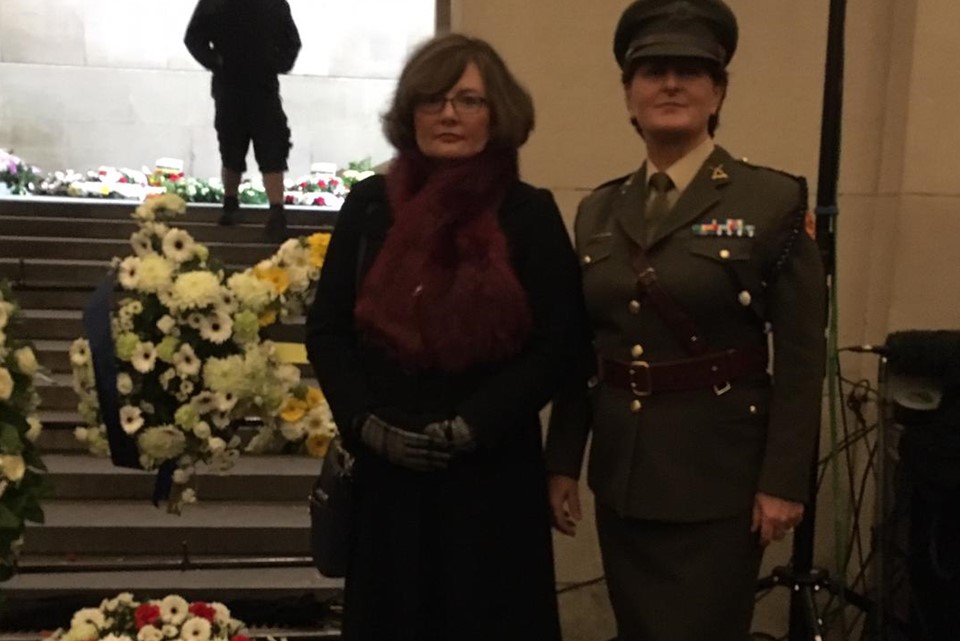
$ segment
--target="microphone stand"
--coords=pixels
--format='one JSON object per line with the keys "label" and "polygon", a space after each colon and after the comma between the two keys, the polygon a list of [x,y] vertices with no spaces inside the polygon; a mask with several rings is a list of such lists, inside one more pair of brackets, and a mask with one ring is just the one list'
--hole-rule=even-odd
{"label": "microphone stand", "polygon": [[[841,133],[846,0],[830,0],[828,48],[826,61],[816,213],[816,236],[827,279],[827,308],[830,315],[837,313],[831,304],[836,277],[836,220],[838,215],[837,198]],[[795,530],[790,565],[775,568],[770,576],[758,580],[758,592],[780,586],[791,589],[788,641],[823,641],[823,622],[814,597],[821,591],[826,590],[865,611],[872,610],[872,601],[845,588],[842,583],[833,580],[825,569],[813,566],[816,515],[819,441],[819,433],[816,444],[811,452],[810,501],[805,511],[805,518]],[[830,330],[828,359],[828,381],[834,382],[835,331]],[[826,319],[825,325],[834,325]]]}

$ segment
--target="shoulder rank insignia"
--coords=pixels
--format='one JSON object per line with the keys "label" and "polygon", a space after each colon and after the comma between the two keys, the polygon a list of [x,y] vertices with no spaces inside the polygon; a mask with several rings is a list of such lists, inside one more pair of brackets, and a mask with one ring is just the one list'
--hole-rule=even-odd
{"label": "shoulder rank insignia", "polygon": [[709,223],[701,223],[692,225],[692,231],[695,236],[742,237],[747,237],[752,238],[755,234],[755,226],[744,224],[743,219],[726,219],[726,222],[721,223],[714,219]]}
{"label": "shoulder rank insignia", "polygon": [[714,167],[711,175],[711,179],[715,181],[728,180],[729,176],[721,164]]}

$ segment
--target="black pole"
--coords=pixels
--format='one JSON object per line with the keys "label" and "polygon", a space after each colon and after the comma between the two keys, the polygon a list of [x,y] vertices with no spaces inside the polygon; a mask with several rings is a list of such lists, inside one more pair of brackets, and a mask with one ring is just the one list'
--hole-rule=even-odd
{"label": "black pole", "polygon": [[[816,238],[821,254],[827,279],[827,307],[829,315],[837,312],[831,308],[832,290],[835,285],[836,267],[836,222],[838,214],[838,185],[842,122],[845,41],[846,0],[831,0],[830,4],[822,115],[816,214]],[[811,457],[810,486],[810,501],[803,521],[794,533],[791,563],[794,576],[802,577],[816,574],[813,564],[816,523],[819,435]],[[810,594],[807,590],[793,590],[791,594],[789,630],[789,641],[806,641],[817,636],[816,621],[810,622],[811,611]]]}

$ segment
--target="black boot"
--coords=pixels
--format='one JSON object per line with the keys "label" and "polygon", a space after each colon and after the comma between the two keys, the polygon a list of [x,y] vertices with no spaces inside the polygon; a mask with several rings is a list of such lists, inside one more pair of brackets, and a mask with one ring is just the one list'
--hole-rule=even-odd
{"label": "black boot", "polygon": [[270,241],[279,243],[287,239],[287,223],[283,203],[270,204],[269,216],[265,228],[265,234]]}
{"label": "black boot", "polygon": [[222,226],[231,226],[238,223],[239,211],[239,202],[237,196],[225,196],[223,202],[223,207],[221,215],[217,223]]}

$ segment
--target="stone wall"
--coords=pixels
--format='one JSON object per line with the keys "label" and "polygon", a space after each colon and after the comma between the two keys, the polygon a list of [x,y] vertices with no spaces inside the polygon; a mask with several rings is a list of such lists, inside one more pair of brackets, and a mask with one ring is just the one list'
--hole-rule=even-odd
{"label": "stone wall", "polygon": [[[68,167],[82,171],[103,164],[140,168],[165,155],[185,159],[188,173],[203,177],[220,173],[208,73],[192,60],[181,41],[196,0],[0,0],[0,147],[11,147],[26,160],[49,170]],[[291,173],[305,173],[313,161],[332,161],[342,165],[369,155],[376,162],[387,159],[392,152],[380,133],[379,121],[409,48],[434,32],[435,0],[354,0],[345,3],[326,0],[289,0],[304,45],[292,74],[281,79],[282,93],[294,140],[290,161]],[[247,165],[256,168],[251,154]]]}

